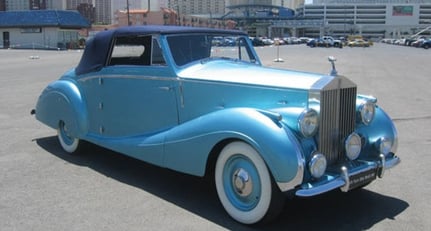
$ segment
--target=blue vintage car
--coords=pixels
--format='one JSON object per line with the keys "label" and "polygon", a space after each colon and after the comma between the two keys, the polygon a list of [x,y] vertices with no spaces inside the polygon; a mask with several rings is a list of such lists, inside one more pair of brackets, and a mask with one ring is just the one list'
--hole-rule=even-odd
{"label": "blue vintage car", "polygon": [[[357,86],[347,78],[338,75],[333,64],[332,74],[316,74],[263,67],[246,33],[240,31],[166,26],[144,26],[140,27],[127,27],[101,32],[88,41],[80,63],[48,86],[39,97],[34,113],[39,121],[56,130],[62,148],[69,153],[78,152],[83,140],[152,164],[197,176],[208,176],[212,178],[222,205],[233,219],[246,224],[269,221],[280,213],[287,193],[302,197],[315,196],[338,188],[345,192],[362,187],[383,176],[386,169],[396,166],[401,160],[396,156],[397,144],[397,132],[391,119],[376,103],[376,98],[356,94]],[[233,41],[229,46],[219,46],[216,41]]]}

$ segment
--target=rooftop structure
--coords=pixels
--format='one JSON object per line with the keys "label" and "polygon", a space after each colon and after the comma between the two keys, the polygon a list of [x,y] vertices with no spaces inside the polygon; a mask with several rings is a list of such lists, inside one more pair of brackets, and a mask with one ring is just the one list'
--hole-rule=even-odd
{"label": "rooftop structure", "polygon": [[0,12],[0,28],[25,27],[47,27],[51,26],[56,27],[77,29],[89,27],[90,25],[78,12],[74,11],[47,10],[46,10],[40,10],[36,11],[14,11]]}

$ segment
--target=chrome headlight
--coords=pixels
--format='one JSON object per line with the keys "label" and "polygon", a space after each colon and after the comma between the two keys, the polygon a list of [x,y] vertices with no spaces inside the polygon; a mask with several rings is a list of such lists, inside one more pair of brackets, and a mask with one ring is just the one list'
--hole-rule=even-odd
{"label": "chrome headlight", "polygon": [[358,134],[354,133],[353,133],[349,135],[345,142],[345,148],[347,157],[351,160],[353,160],[357,159],[361,151],[362,143],[361,138]]}
{"label": "chrome headlight", "polygon": [[359,111],[361,120],[365,125],[367,125],[371,123],[374,117],[375,113],[375,108],[376,106],[374,102],[370,100],[366,100],[361,103],[359,107]]}
{"label": "chrome headlight", "polygon": [[325,171],[326,171],[327,163],[326,159],[324,155],[320,153],[315,153],[309,163],[309,170],[312,176],[316,178],[319,178],[324,175]]}
{"label": "chrome headlight", "polygon": [[301,114],[299,118],[298,124],[300,132],[304,137],[308,137],[312,136],[317,133],[319,122],[318,113],[313,109],[305,109]]}

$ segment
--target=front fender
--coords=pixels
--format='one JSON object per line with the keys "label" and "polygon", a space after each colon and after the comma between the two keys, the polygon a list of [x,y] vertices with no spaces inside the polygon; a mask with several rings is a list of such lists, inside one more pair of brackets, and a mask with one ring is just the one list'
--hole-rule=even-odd
{"label": "front fender", "polygon": [[282,190],[288,190],[285,186],[287,183],[291,189],[302,182],[303,170],[304,166],[303,154],[299,144],[292,132],[279,121],[275,120],[271,113],[262,113],[257,110],[248,108],[232,108],[214,112],[187,122],[172,129],[168,133],[166,137],[164,165],[169,168],[195,175],[203,176],[208,158],[212,148],[218,143],[224,140],[231,139],[243,140],[253,146],[260,154],[265,161],[276,182],[284,185]]}
{"label": "front fender", "polygon": [[360,154],[364,157],[368,157],[375,158],[379,156],[380,154],[378,147],[379,139],[383,138],[389,139],[393,141],[392,149],[391,152],[395,154],[397,150],[398,142],[398,136],[397,131],[394,124],[392,120],[384,110],[379,107],[376,107],[375,116],[372,122],[368,125],[362,125],[357,128],[356,132],[361,135],[365,141],[363,148],[363,152]]}
{"label": "front fender", "polygon": [[68,124],[68,128],[71,135],[75,137],[83,137],[88,129],[87,115],[85,103],[83,100],[82,95],[78,87],[73,82],[65,80],[58,80],[48,85],[39,97],[36,106],[36,119],[52,128],[57,129],[58,125],[61,120]]}

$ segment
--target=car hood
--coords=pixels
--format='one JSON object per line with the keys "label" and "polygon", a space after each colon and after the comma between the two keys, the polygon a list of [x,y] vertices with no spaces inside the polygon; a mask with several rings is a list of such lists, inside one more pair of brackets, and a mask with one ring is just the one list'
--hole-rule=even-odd
{"label": "car hood", "polygon": [[178,77],[185,79],[190,79],[206,81],[218,81],[222,82],[246,84],[282,88],[290,88],[307,90],[310,89],[315,88],[322,79],[326,79],[325,82],[334,77],[330,76],[319,74],[286,70],[260,66],[241,62],[218,60],[208,62],[196,64],[187,67],[178,72]]}

